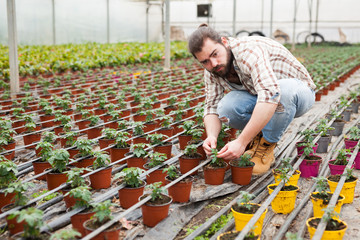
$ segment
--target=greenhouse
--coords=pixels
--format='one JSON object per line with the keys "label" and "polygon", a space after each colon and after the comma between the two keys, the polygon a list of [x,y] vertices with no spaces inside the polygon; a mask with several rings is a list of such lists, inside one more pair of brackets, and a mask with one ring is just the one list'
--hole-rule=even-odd
{"label": "greenhouse", "polygon": [[360,174],[360,33],[359,2],[353,0],[72,0],[0,0],[0,239],[52,240],[93,239],[219,240],[244,239],[278,240],[323,239],[355,240],[360,238],[360,188],[358,181]]}

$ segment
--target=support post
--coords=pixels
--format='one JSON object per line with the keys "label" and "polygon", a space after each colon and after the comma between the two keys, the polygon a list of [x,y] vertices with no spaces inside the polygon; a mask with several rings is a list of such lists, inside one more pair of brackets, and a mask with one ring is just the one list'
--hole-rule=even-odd
{"label": "support post", "polygon": [[110,15],[109,11],[110,13],[110,5],[109,1],[111,0],[106,0],[107,8],[106,12],[107,10],[107,43],[110,43],[110,18],[109,13]]}
{"label": "support post", "polygon": [[56,43],[56,27],[55,29],[56,24],[55,19],[56,21],[55,14],[55,0],[52,0],[52,24],[53,40],[53,45],[57,44]]}
{"label": "support post", "polygon": [[7,9],[8,31],[8,35],[9,43],[8,41],[9,49],[9,54],[10,76],[10,89],[12,97],[14,97],[16,93],[20,92],[19,83],[19,72],[18,61],[17,40],[16,15],[15,2],[15,1],[16,0],[7,0]]}
{"label": "support post", "polygon": [[297,0],[294,0],[294,14],[293,25],[293,29],[292,44],[291,51],[295,51],[295,43],[296,45],[295,38],[296,23],[297,7]]}
{"label": "support post", "polygon": [[273,0],[271,0],[271,9],[270,24],[270,31],[269,38],[273,38],[273,34],[272,36],[273,33],[273,29],[272,31],[273,25]]}
{"label": "support post", "polygon": [[147,0],[146,11],[146,41],[148,44],[149,40],[149,6],[150,8],[149,4],[149,0]]}
{"label": "support post", "polygon": [[233,0],[233,27],[232,31],[233,37],[236,37],[236,0]]}
{"label": "support post", "polygon": [[165,64],[164,69],[166,70],[170,70],[170,0],[166,0],[165,3],[166,18],[165,27]]}

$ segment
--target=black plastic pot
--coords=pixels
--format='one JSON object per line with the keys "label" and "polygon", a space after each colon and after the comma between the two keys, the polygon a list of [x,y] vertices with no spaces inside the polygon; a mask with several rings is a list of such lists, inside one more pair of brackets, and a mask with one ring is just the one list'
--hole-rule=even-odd
{"label": "black plastic pot", "polygon": [[319,144],[318,149],[317,147],[316,153],[326,153],[328,152],[328,148],[330,141],[331,141],[330,136],[325,136],[323,137],[324,136],[320,137],[320,138],[317,143]]}
{"label": "black plastic pot", "polygon": [[334,136],[340,136],[342,134],[345,123],[345,121],[341,120],[336,120],[332,123],[331,127],[335,128],[335,129],[331,131],[331,135]]}

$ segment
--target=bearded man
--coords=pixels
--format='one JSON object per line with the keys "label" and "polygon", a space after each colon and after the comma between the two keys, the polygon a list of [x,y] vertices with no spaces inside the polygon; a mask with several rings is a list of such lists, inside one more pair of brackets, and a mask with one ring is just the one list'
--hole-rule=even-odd
{"label": "bearded man", "polygon": [[283,45],[269,38],[252,36],[240,38],[223,37],[217,32],[203,23],[197,30],[192,33],[188,40],[189,50],[204,68],[204,77],[206,94],[204,120],[207,136],[203,144],[206,154],[210,154],[212,148],[216,148],[217,138],[223,122],[234,128],[242,130],[240,135],[234,140],[227,143],[218,153],[218,157],[230,160],[238,158],[243,154],[248,145],[248,149],[245,153],[250,154],[255,165],[253,171],[254,176],[266,173],[274,161],[274,148],[288,126],[294,118],[302,116],[311,108],[315,101],[315,85],[306,69]]}

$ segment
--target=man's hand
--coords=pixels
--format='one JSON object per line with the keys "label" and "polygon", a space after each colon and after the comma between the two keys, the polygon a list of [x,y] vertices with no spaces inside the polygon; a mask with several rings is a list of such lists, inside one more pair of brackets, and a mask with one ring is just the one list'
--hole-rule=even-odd
{"label": "man's hand", "polygon": [[239,158],[244,152],[246,147],[246,145],[242,144],[240,140],[238,139],[236,139],[232,141],[227,143],[218,153],[217,157],[222,158],[227,160],[231,160]]}
{"label": "man's hand", "polygon": [[204,140],[203,147],[206,154],[207,155],[211,155],[211,149],[212,149],[216,148],[217,144],[217,138],[214,137],[214,136],[210,136],[208,137]]}

